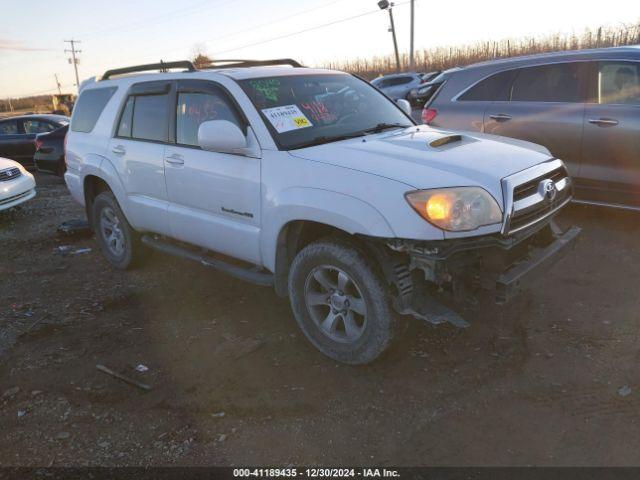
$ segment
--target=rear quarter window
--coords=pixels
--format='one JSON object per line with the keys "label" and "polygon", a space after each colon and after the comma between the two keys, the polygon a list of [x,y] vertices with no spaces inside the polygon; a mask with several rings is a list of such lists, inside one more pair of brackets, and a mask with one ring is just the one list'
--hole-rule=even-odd
{"label": "rear quarter window", "polygon": [[406,84],[410,83],[413,79],[413,77],[397,77],[399,78],[394,78],[389,80],[389,86],[397,86]]}
{"label": "rear quarter window", "polygon": [[515,75],[515,71],[511,70],[497,73],[479,82],[464,93],[459,97],[459,101],[508,101],[511,84]]}
{"label": "rear quarter window", "polygon": [[73,117],[71,123],[71,130],[77,132],[82,132],[87,133],[92,131],[105,107],[118,87],[106,87],[104,88],[97,88],[83,91],[80,95],[74,108]]}

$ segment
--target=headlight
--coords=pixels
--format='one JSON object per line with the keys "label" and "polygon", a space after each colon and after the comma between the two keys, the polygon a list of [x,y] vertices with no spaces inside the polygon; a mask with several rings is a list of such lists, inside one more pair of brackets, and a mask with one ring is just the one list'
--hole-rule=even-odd
{"label": "headlight", "polygon": [[482,226],[499,223],[502,219],[502,213],[496,200],[486,191],[479,187],[459,187],[455,188],[448,188],[408,192],[405,196],[409,204],[426,220],[432,224],[444,230],[453,231],[465,231],[474,230]]}

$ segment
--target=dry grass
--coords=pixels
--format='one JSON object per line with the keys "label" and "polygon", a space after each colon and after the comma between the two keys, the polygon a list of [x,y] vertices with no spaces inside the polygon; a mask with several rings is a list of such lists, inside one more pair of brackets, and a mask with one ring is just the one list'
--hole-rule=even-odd
{"label": "dry grass", "polygon": [[[416,51],[414,71],[424,71],[443,70],[457,66],[462,66],[482,61],[505,57],[509,57],[556,51],[586,49],[640,44],[640,22],[633,24],[627,24],[614,27],[602,27],[592,30],[587,29],[581,35],[560,33],[538,38],[504,39],[506,40],[479,42],[474,44],[448,47],[438,47]],[[369,78],[373,78],[381,74],[395,73],[396,69],[395,59],[393,55],[377,57],[336,62],[328,62],[324,67],[347,71]],[[405,53],[401,58],[401,71],[409,71],[409,58]]]}

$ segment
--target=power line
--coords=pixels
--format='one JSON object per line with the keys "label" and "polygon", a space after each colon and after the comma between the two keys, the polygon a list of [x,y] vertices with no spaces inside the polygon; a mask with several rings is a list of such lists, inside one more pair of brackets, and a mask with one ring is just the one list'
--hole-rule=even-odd
{"label": "power line", "polygon": [[289,15],[275,19],[271,21],[249,27],[249,28],[233,32],[211,39],[207,40],[209,42],[217,41],[234,36],[239,34],[244,33],[280,22],[292,18],[324,8],[334,4],[346,0],[333,0],[328,3],[321,5]]}
{"label": "power line", "polygon": [[[231,52],[275,41],[316,30],[352,20],[377,13],[380,11],[378,9],[370,11],[348,17],[323,24],[294,32],[278,36],[265,39],[233,48],[216,52],[212,55],[217,55]],[[394,6],[401,6],[407,4],[411,0],[407,0]]]}
{"label": "power line", "polygon": [[[35,96],[44,95],[59,90],[55,87],[49,89],[35,92],[23,93],[22,94],[6,95],[3,98],[3,100],[15,99]],[[60,85],[60,88],[65,89],[74,86],[73,84],[67,84],[63,85]]]}
{"label": "power line", "polygon": [[[211,55],[216,55],[233,51],[282,39],[297,35],[342,23],[376,13],[380,10],[373,10],[371,11],[332,21],[321,25],[319,25],[302,30],[254,42],[230,49],[222,50],[214,53]],[[165,50],[153,52],[145,52],[146,56],[161,54],[160,55],[169,53],[171,52],[178,51],[178,49],[169,51]],[[396,4],[396,6],[401,6],[409,3],[411,0],[406,0],[403,2]],[[299,14],[306,13],[304,10],[303,12],[299,12]],[[217,39],[207,40],[210,41],[214,41]],[[330,5],[330,3],[324,6]],[[276,20],[273,21],[275,24]]]}
{"label": "power line", "polygon": [[[225,38],[231,37],[239,34],[244,33],[280,22],[321,9],[346,0],[333,0],[326,3],[301,11],[271,20],[267,22],[249,27],[245,29],[230,32],[219,37],[214,38],[200,43],[215,42]],[[187,48],[187,46],[171,50],[162,49],[156,50],[146,51],[142,54],[146,57],[150,56],[161,55],[164,59],[168,55],[174,52],[180,52]],[[122,58],[118,57],[118,61],[122,62]],[[238,0],[228,0],[226,3]]]}
{"label": "power line", "polygon": [[89,38],[99,35],[102,37],[121,32],[123,30],[127,30],[137,28],[146,24],[152,23],[156,24],[168,20],[173,20],[178,17],[191,15],[196,13],[211,6],[219,7],[223,5],[238,0],[220,0],[216,3],[213,3],[209,0],[197,2],[189,6],[180,8],[161,15],[143,20],[99,30],[80,35],[84,38]]}
{"label": "power line", "polygon": [[[243,33],[267,26],[320,9],[345,0],[334,0],[327,3],[308,9],[304,10],[282,17],[277,18],[267,22],[249,27],[245,29],[239,30],[222,35],[222,36],[213,38],[201,43],[214,42]],[[144,56],[160,55],[165,56],[174,52],[179,52],[188,47],[175,48],[177,49],[168,50],[164,49],[154,50],[144,52]],[[238,1],[236,0],[228,0],[231,1]]]}

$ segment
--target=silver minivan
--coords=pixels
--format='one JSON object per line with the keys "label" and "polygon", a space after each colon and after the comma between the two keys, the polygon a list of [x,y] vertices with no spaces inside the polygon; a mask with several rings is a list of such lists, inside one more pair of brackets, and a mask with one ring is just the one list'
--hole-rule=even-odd
{"label": "silver minivan", "polygon": [[575,194],[578,202],[640,209],[640,46],[631,46],[555,53],[495,60],[447,71],[432,81],[435,92],[425,105],[422,115],[423,122],[439,128],[476,131],[522,139],[546,146],[553,155],[564,160],[575,181]]}

